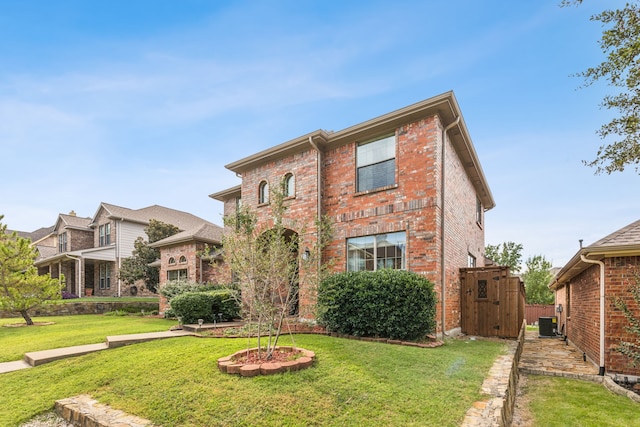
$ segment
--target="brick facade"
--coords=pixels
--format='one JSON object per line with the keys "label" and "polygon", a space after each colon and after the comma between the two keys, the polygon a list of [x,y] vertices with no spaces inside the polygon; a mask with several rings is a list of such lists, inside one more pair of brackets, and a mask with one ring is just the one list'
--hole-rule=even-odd
{"label": "brick facade", "polygon": [[[563,304],[563,311],[559,317],[559,328],[565,325],[569,341],[585,354],[596,365],[600,365],[600,265],[592,265],[571,279],[556,290],[556,305]],[[622,312],[615,307],[615,298],[622,298],[630,308],[640,315],[640,308],[635,303],[629,290],[629,286],[635,283],[635,275],[640,269],[640,256],[630,256],[626,257],[612,257],[604,258],[605,294],[605,317],[604,365],[606,372],[640,376],[640,367],[631,366],[630,360],[616,350],[621,341],[636,342],[638,338],[624,329],[629,325]]]}
{"label": "brick facade", "polygon": [[[314,221],[320,212],[333,220],[333,239],[322,254],[325,260],[331,259],[336,272],[347,270],[347,239],[396,232],[406,233],[405,261],[407,269],[423,275],[433,282],[438,296],[438,331],[442,330],[441,315],[442,235],[441,176],[444,162],[445,173],[444,242],[445,246],[444,267],[446,272],[445,285],[445,330],[452,330],[460,327],[460,287],[459,268],[467,267],[470,254],[482,267],[484,258],[484,234],[482,213],[478,222],[476,214],[477,204],[483,196],[489,210],[494,205],[487,187],[482,195],[478,191],[478,185],[486,185],[482,176],[471,179],[468,162],[461,160],[459,134],[455,145],[448,135],[445,141],[446,160],[441,159],[444,123],[441,115],[429,112],[419,116],[415,114],[390,126],[386,122],[378,127],[368,122],[366,131],[348,133],[349,129],[340,132],[317,134],[317,141],[328,141],[319,148],[310,135],[308,145],[303,137],[290,143],[293,152],[275,155],[267,152],[261,162],[259,154],[230,166],[231,170],[242,175],[241,195],[243,204],[258,212],[259,223],[267,227],[271,217],[270,205],[258,203],[258,191],[261,181],[277,186],[284,175],[291,172],[296,180],[296,195],[286,201],[287,210],[285,216],[291,224],[304,225],[307,234],[300,237],[304,245],[311,246],[315,239]],[[395,134],[395,179],[393,184],[373,190],[358,192],[356,156],[359,144],[380,137]],[[312,317],[314,294],[301,283],[300,293],[301,315]],[[210,196],[224,202],[225,215],[229,215],[236,205],[236,198],[228,196],[228,191]]]}

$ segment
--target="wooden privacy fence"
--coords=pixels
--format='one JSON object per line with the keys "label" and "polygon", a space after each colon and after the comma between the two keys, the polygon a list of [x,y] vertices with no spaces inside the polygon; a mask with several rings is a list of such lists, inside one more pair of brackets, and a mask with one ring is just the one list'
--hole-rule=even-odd
{"label": "wooden privacy fence", "polygon": [[525,307],[525,318],[528,325],[531,325],[538,321],[539,317],[547,317],[556,316],[555,307],[554,305],[531,304],[527,304]]}
{"label": "wooden privacy fence", "polygon": [[499,267],[464,268],[460,270],[461,288],[461,326],[462,332],[468,335],[474,335],[488,337],[517,338],[524,318],[525,291],[523,282],[517,277],[511,276],[508,267]]}

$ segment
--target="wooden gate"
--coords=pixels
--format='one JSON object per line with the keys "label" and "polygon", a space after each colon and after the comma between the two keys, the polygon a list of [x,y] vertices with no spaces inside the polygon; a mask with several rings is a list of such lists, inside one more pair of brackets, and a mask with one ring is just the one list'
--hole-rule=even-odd
{"label": "wooden gate", "polygon": [[462,332],[468,335],[474,335],[488,337],[517,338],[524,316],[524,305],[525,297],[524,286],[519,277],[511,277],[508,267],[482,267],[480,268],[464,268],[460,270],[461,286],[461,326]]}

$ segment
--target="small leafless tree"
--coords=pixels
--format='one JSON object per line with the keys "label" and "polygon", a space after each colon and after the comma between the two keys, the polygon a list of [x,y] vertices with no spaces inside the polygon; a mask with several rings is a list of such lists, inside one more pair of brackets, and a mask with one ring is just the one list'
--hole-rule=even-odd
{"label": "small leafless tree", "polygon": [[[299,297],[299,288],[314,289],[326,270],[326,266],[322,264],[322,249],[329,237],[331,228],[326,218],[315,222],[315,231],[308,233],[305,226],[300,227],[293,221],[285,218],[286,210],[283,193],[279,188],[271,190],[270,204],[272,215],[269,220],[258,224],[257,214],[245,206],[239,207],[237,213],[224,217],[225,231],[223,242],[224,259],[229,266],[240,289],[240,296],[243,309],[243,316],[248,322],[248,331],[257,330],[259,358],[271,359],[278,342],[286,317],[297,310]],[[263,337],[267,338],[265,354],[262,354]]]}

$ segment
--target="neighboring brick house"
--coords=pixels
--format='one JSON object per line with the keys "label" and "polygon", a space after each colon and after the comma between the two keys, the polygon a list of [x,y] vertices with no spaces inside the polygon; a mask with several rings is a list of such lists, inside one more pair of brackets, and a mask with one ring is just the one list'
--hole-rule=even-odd
{"label": "neighboring brick house", "polygon": [[[230,273],[226,268],[220,255],[223,229],[215,224],[205,222],[192,229],[183,231],[174,235],[153,243],[149,245],[160,250],[160,260],[156,263],[160,270],[159,277],[159,284],[160,288],[169,281],[182,280],[200,283],[213,283],[228,284],[230,280]],[[160,314],[164,313],[167,307],[166,299],[161,295],[160,300]]]}
{"label": "neighboring brick house", "polygon": [[[495,204],[453,92],[448,92],[336,132],[318,130],[225,166],[243,179],[241,185],[209,195],[224,203],[224,215],[233,214],[240,202],[256,211],[261,224],[268,226],[272,214],[268,199],[270,186],[283,184],[286,194],[287,218],[291,224],[304,225],[306,234],[300,237],[303,246],[311,247],[316,238],[315,219],[324,214],[333,219],[334,237],[322,256],[333,260],[335,271],[356,270],[373,270],[384,267],[410,270],[424,275],[434,283],[438,298],[438,330],[451,331],[460,328],[460,291],[459,268],[484,265],[484,212]],[[300,286],[300,312],[302,317],[313,317],[313,290]]]}
{"label": "neighboring brick house", "polygon": [[635,282],[636,274],[640,273],[640,219],[588,246],[581,248],[557,274],[550,285],[551,290],[555,290],[559,332],[566,336],[569,342],[585,353],[588,359],[600,368],[600,374],[611,373],[622,373],[630,375],[640,375],[640,366],[636,367],[631,366],[630,359],[615,350],[621,341],[637,342],[638,338],[624,330],[628,323],[620,310],[616,309],[614,302],[615,298],[623,298],[631,309],[640,317],[640,308],[635,304],[628,287]]}
{"label": "neighboring brick house", "polygon": [[80,296],[91,294],[99,296],[117,296],[150,294],[139,284],[129,286],[119,279],[119,271],[122,260],[132,255],[135,240],[139,237],[147,239],[145,230],[152,218],[175,226],[182,230],[191,229],[208,222],[198,217],[188,213],[156,205],[135,210],[101,202],[93,218],[80,218],[74,215],[60,215],[54,229],[57,239],[55,252],[48,250],[40,251],[40,257],[35,263],[41,274],[51,273],[52,277],[59,277],[60,273],[64,273],[67,291]]}

